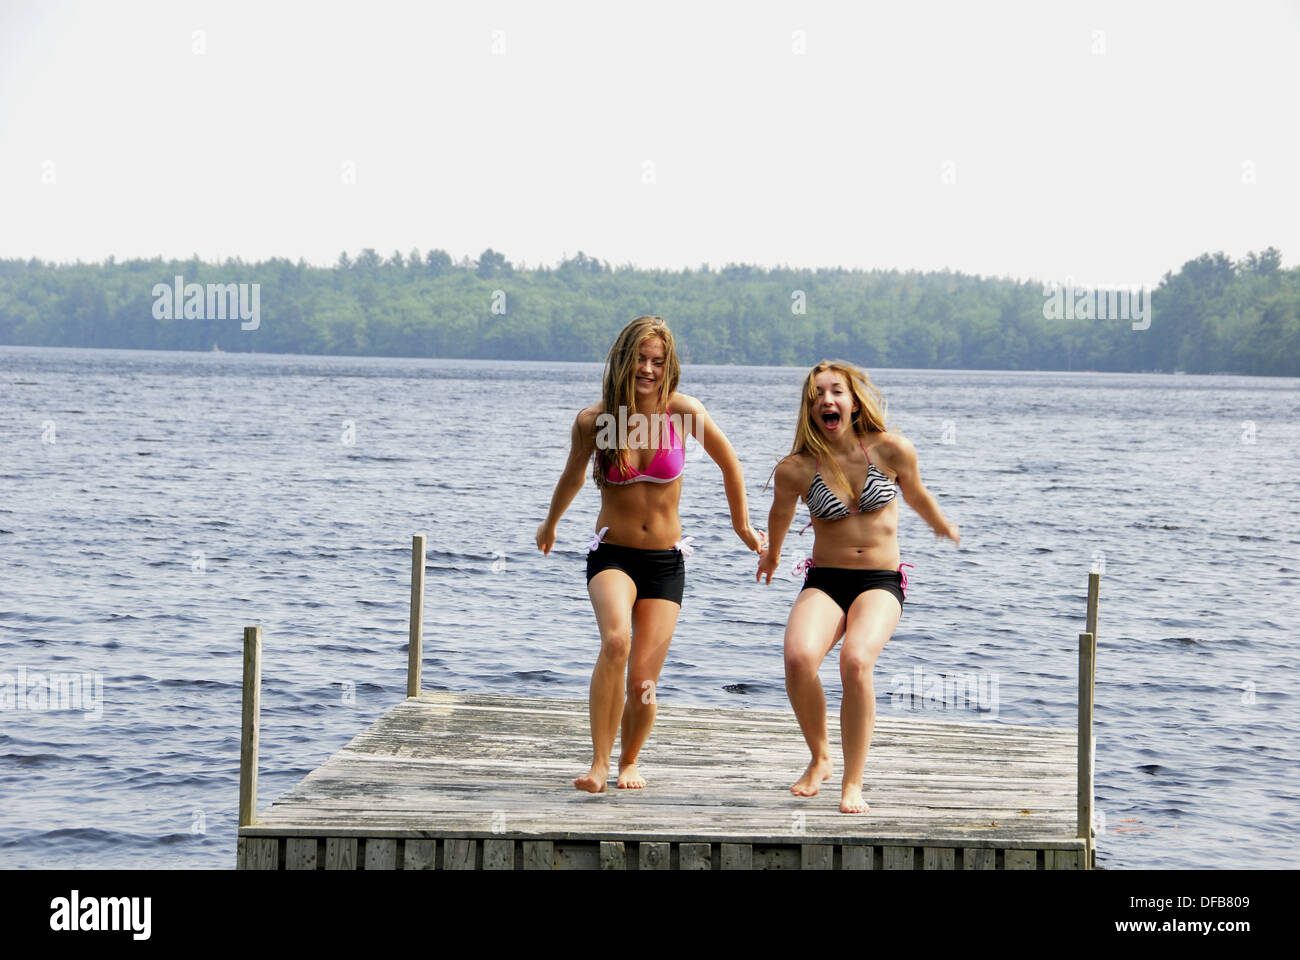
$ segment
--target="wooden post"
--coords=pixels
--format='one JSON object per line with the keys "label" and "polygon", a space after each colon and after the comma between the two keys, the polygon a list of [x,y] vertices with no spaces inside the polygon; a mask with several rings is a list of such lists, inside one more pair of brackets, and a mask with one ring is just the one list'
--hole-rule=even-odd
{"label": "wooden post", "polygon": [[416,697],[420,694],[421,680],[424,585],[426,558],[426,538],[424,534],[415,534],[412,543],[411,601],[408,655],[408,674],[407,697]]}
{"label": "wooden post", "polygon": [[254,823],[256,808],[260,711],[260,689],[262,630],[261,626],[249,626],[244,628],[244,642],[240,776],[239,825],[245,826]]}
{"label": "wooden post", "polygon": [[1096,572],[1089,572],[1086,631],[1092,635],[1095,639],[1098,635],[1098,622],[1097,624],[1100,574]]}
{"label": "wooden post", "polygon": [[[1094,645],[1099,636],[1098,627],[1098,609],[1100,573],[1090,571],[1089,578],[1087,608],[1086,632],[1092,635],[1094,639]],[[1095,653],[1094,651],[1092,674],[1090,678],[1090,687],[1093,691],[1095,700]]]}
{"label": "wooden post", "polygon": [[1093,715],[1093,679],[1095,674],[1096,643],[1094,634],[1082,632],[1079,636],[1079,673],[1077,783],[1077,837],[1085,840],[1090,861],[1093,844],[1092,831],[1093,797],[1092,727]]}
{"label": "wooden post", "polygon": [[[1099,636],[1098,625],[1098,616],[1100,572],[1090,572],[1088,590],[1086,630],[1093,638],[1091,665],[1089,680],[1090,700],[1090,714],[1095,701],[1096,644]],[[1088,836],[1088,849],[1086,854],[1087,868],[1092,868],[1095,855],[1095,835],[1092,829],[1090,813]],[[1091,772],[1095,766],[1092,760],[1095,753],[1095,742],[1091,737],[1091,719],[1089,725],[1090,757],[1090,786],[1089,795],[1091,808],[1092,804],[1091,779]]]}

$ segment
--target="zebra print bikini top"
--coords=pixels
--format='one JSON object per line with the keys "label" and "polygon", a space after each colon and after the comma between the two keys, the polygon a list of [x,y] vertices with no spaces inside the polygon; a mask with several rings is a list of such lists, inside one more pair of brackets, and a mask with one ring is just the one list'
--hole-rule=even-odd
{"label": "zebra print bikini top", "polygon": [[858,501],[858,510],[852,510],[831,491],[820,474],[820,458],[817,459],[817,470],[805,496],[805,501],[812,516],[819,519],[841,519],[857,512],[871,512],[882,508],[895,498],[898,492],[896,485],[872,463],[864,445],[859,441],[869,465],[866,480]]}

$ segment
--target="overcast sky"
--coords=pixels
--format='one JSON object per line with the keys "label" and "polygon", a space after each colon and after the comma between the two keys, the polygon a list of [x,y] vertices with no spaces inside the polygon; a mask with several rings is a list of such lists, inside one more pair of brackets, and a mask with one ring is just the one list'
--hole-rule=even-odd
{"label": "overcast sky", "polygon": [[1205,251],[1245,252],[1276,245],[1290,267],[1300,254],[1300,2],[1231,3],[708,3],[556,3],[0,2],[0,257],[100,260],[106,257],[298,258],[331,265],[341,251],[443,248],[457,258],[493,247],[517,264],[553,263],[580,250],[616,264],[675,268],[732,262],[934,270],[1099,283],[1148,283]]}

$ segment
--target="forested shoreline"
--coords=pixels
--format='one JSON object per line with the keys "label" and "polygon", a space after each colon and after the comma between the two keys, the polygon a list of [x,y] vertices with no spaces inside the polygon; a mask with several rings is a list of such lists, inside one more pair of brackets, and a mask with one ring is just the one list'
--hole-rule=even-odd
{"label": "forested shoreline", "polygon": [[[456,262],[443,250],[381,256],[370,248],[326,268],[275,258],[266,261],[134,260],[93,264],[0,260],[0,344],[24,345],[533,360],[603,360],[614,333],[637,314],[652,313],[666,317],[686,362],[801,366],[825,358],[842,358],[871,367],[1142,371],[1300,376],[1300,268],[1283,269],[1280,252],[1272,248],[1234,262],[1222,253],[1205,254],[1168,273],[1149,295],[1149,325],[1078,311],[1051,311],[1043,284],[954,273],[770,268],[742,265],[674,271],[616,267],[581,253],[553,267],[517,268],[495,250]],[[160,310],[158,288],[173,285],[177,276],[187,285],[259,284],[259,316],[254,328],[228,313],[225,319]]]}

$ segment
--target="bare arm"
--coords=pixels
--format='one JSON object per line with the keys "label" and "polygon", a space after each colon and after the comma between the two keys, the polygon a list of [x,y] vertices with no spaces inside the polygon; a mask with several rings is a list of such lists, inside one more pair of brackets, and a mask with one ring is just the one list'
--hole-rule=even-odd
{"label": "bare arm", "polygon": [[936,536],[950,538],[959,546],[960,540],[957,526],[949,522],[943,514],[937,502],[924,485],[920,477],[917,456],[913,444],[905,438],[897,437],[877,444],[885,465],[896,473],[898,485],[905,501],[934,531]]}
{"label": "bare arm", "polygon": [[762,534],[754,530],[750,524],[744,481],[743,469],[733,448],[721,430],[712,420],[700,400],[677,393],[672,412],[692,416],[688,429],[722,471],[724,486],[734,531],[751,550],[760,551]]}
{"label": "bare arm", "polygon": [[585,410],[576,416],[571,432],[571,447],[565,467],[554,491],[547,517],[538,528],[536,539],[538,548],[547,556],[554,545],[557,523],[584,484],[587,466],[594,448],[594,421],[584,417]]}
{"label": "bare arm", "polygon": [[769,515],[769,532],[770,542],[767,548],[761,555],[756,579],[760,582],[771,583],[772,576],[779,565],[783,541],[796,514],[799,495],[801,474],[797,461],[787,457],[778,464],[775,473],[774,500]]}

